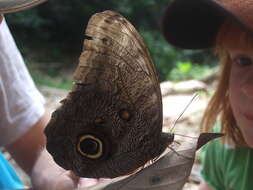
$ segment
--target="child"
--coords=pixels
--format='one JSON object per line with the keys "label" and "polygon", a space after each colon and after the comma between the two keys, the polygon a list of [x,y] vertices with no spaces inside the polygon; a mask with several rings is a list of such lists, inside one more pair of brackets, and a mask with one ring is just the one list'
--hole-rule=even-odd
{"label": "child", "polygon": [[218,190],[250,190],[253,186],[253,182],[252,178],[253,174],[253,78],[253,0],[174,0],[166,9],[162,22],[163,32],[168,42],[177,47],[187,49],[195,49],[212,48],[219,56],[221,64],[221,73],[217,89],[212,97],[204,114],[202,121],[202,127],[206,130],[211,131],[215,124],[222,132],[226,134],[225,138],[216,140],[210,143],[206,147],[201,174],[204,180],[198,189],[205,190],[215,189]]}

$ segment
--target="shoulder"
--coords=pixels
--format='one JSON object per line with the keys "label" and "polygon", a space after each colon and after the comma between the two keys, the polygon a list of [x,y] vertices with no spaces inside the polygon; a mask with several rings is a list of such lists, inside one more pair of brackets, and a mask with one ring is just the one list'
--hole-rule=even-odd
{"label": "shoulder", "polygon": [[25,133],[30,127],[34,125],[45,112],[44,107],[45,100],[41,93],[37,89],[27,69],[23,59],[14,41],[6,23],[4,21],[0,26],[0,105],[1,103],[0,112],[1,117],[0,122],[0,128],[1,132],[0,145],[1,146],[11,143]]}
{"label": "shoulder", "polygon": [[224,155],[226,151],[226,145],[224,145],[221,141],[221,139],[215,139],[204,146],[201,150],[201,155],[200,153],[201,160],[203,163],[210,162],[222,162],[224,158]]}
{"label": "shoulder", "polygon": [[220,139],[212,141],[206,145],[203,149],[201,153],[201,159],[203,167],[201,174],[204,179],[209,185],[218,189],[241,189],[240,186],[244,186],[246,190],[248,185],[252,186],[253,184],[252,180],[248,180],[248,176],[253,176],[253,150],[248,148],[237,148],[222,142]]}
{"label": "shoulder", "polygon": [[204,180],[209,186],[214,187],[214,188],[219,190],[221,189],[225,189],[224,186],[223,182],[224,174],[222,166],[223,166],[224,160],[224,146],[219,138],[210,142],[201,149],[201,160],[202,166],[201,175]]}
{"label": "shoulder", "polygon": [[[249,148],[243,147],[245,148],[236,147],[232,145],[225,142],[224,144],[221,139],[216,139],[206,144],[201,151],[201,161],[202,159],[203,163],[208,162],[212,162],[213,165],[215,163],[224,166],[225,166],[230,162],[237,162],[240,160],[247,159],[245,158],[250,157],[253,162],[253,151]],[[223,164],[226,163],[225,165]]]}

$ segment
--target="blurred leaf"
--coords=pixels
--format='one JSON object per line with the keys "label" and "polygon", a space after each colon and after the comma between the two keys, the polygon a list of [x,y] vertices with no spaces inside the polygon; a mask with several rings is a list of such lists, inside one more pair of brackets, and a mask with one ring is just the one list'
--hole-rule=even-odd
{"label": "blurred leaf", "polygon": [[177,62],[176,67],[177,65],[177,67],[182,73],[186,73],[189,72],[192,67],[192,63],[190,62]]}

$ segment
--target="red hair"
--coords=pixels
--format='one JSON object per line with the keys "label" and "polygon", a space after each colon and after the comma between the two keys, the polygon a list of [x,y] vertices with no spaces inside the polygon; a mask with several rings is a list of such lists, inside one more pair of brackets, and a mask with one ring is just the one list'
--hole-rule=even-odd
{"label": "red hair", "polygon": [[211,131],[218,117],[221,125],[221,132],[226,134],[226,138],[229,142],[233,143],[238,146],[245,146],[246,144],[240,130],[237,125],[235,118],[233,114],[229,100],[229,79],[231,68],[231,59],[228,53],[228,49],[239,48],[246,51],[253,50],[253,36],[248,32],[242,29],[238,24],[231,20],[227,20],[221,27],[217,35],[216,40],[216,45],[214,51],[219,57],[221,63],[220,72],[220,76],[217,88],[208,104],[203,117],[201,123],[202,130],[207,131]]}

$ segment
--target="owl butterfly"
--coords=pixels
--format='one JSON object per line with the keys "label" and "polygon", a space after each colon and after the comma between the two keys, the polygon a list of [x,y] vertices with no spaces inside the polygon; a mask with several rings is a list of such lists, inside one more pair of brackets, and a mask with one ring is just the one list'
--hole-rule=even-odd
{"label": "owl butterfly", "polygon": [[56,163],[67,170],[71,170],[77,175],[82,177],[95,178],[105,177],[112,178],[128,174],[134,171],[149,161],[159,156],[174,139],[174,135],[169,133],[162,133],[162,121],[163,121],[161,92],[157,75],[148,51],[141,37],[136,30],[124,17],[117,13],[110,11],[106,11],[92,16],[86,29],[86,34],[87,38],[84,42],[84,49],[80,57],[78,66],[74,74],[74,79],[77,81],[73,87],[72,91],[68,94],[67,98],[62,101],[62,105],[53,113],[50,121],[45,130],[47,138],[47,149],[52,155]]}

